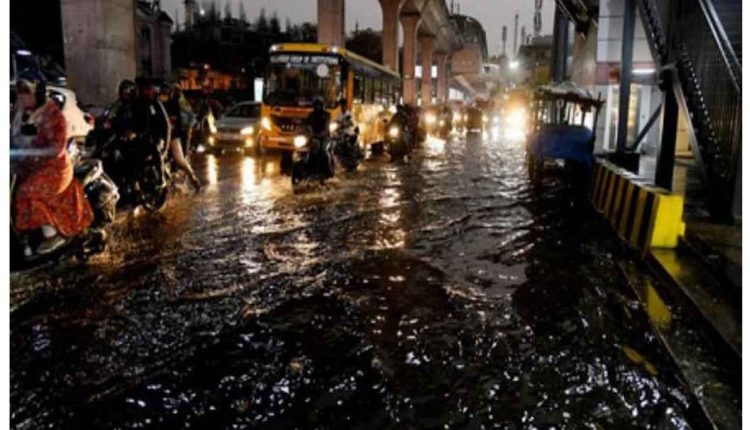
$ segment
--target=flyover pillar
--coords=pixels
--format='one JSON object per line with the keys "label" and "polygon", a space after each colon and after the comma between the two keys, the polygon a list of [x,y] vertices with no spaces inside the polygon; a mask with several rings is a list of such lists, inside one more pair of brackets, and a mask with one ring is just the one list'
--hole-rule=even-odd
{"label": "flyover pillar", "polygon": [[442,103],[448,100],[448,79],[447,54],[443,53],[435,53],[433,56],[436,64],[437,72],[437,85],[436,98],[438,102]]}
{"label": "flyover pillar", "polygon": [[345,0],[318,0],[317,4],[318,20],[318,42],[322,44],[341,46],[345,46]]}
{"label": "flyover pillar", "polygon": [[112,102],[116,97],[117,84],[122,80],[135,78],[137,71],[137,59],[135,13],[135,0],[61,0],[61,11],[66,77],[69,85],[76,90],[78,98],[85,103],[103,106]]}
{"label": "flyover pillar", "polygon": [[415,73],[417,45],[417,32],[421,17],[418,13],[409,13],[400,15],[404,38],[403,45],[403,74],[402,78],[404,103],[412,106],[416,105],[416,86]]}
{"label": "flyover pillar", "polygon": [[432,99],[432,53],[434,36],[430,35],[419,36],[419,43],[421,52],[422,64],[422,73],[421,92],[422,106],[427,106],[431,105]]}
{"label": "flyover pillar", "polygon": [[398,72],[398,50],[399,46],[398,31],[398,14],[403,0],[379,0],[381,5],[383,25],[382,26],[382,64],[394,71]]}

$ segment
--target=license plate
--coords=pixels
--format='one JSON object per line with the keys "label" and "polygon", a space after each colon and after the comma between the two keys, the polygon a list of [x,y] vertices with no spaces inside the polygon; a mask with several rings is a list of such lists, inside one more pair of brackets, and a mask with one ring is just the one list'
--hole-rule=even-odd
{"label": "license plate", "polygon": [[239,134],[229,133],[224,133],[220,132],[218,133],[217,134],[217,138],[221,140],[242,140],[240,135]]}

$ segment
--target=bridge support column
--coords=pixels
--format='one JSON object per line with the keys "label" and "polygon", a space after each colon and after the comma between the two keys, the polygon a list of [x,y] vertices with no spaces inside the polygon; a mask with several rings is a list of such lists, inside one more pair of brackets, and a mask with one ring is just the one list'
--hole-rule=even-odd
{"label": "bridge support column", "polygon": [[65,61],[68,84],[76,90],[78,99],[84,102],[101,106],[111,103],[116,97],[116,85],[123,79],[133,79],[137,72],[137,58],[135,24],[135,2],[131,0],[62,0],[61,11]]}
{"label": "bridge support column", "polygon": [[318,0],[317,4],[318,20],[318,42],[322,44],[341,46],[345,46],[345,0]]}
{"label": "bridge support column", "polygon": [[674,71],[668,69],[661,72],[659,86],[663,93],[663,101],[661,111],[661,124],[659,149],[657,155],[655,177],[654,184],[671,191],[672,185],[678,125],[679,110],[677,101],[674,90],[675,78]]}
{"label": "bridge support column", "polygon": [[422,65],[421,94],[422,106],[426,107],[431,105],[432,101],[432,55],[433,41],[434,37],[431,35],[419,36],[419,42],[421,53]]}
{"label": "bridge support column", "polygon": [[435,60],[437,68],[437,85],[436,98],[438,102],[442,103],[448,100],[448,78],[447,55],[443,53],[435,53],[433,56]]}
{"label": "bridge support column", "polygon": [[381,5],[383,22],[382,27],[382,64],[394,71],[398,72],[399,61],[398,60],[398,51],[399,45],[398,34],[398,14],[403,0],[379,0]]}
{"label": "bridge support column", "polygon": [[404,38],[403,45],[403,74],[402,78],[404,103],[412,106],[416,105],[416,82],[415,75],[417,44],[417,32],[421,17],[418,13],[410,13],[401,15],[400,19],[402,25]]}

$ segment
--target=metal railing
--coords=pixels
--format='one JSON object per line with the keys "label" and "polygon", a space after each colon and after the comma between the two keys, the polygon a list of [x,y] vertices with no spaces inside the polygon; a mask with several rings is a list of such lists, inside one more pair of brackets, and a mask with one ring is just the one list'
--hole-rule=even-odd
{"label": "metal railing", "polygon": [[726,212],[731,205],[740,154],[741,136],[741,66],[712,5],[709,0],[641,0],[641,9],[650,39],[662,65],[674,63],[677,69],[682,96],[689,111],[700,153],[700,157],[712,196],[712,213]]}

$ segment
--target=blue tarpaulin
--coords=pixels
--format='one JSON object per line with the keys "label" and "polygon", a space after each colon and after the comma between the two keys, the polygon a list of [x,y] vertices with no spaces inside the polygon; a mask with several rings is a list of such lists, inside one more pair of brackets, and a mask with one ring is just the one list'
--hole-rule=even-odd
{"label": "blue tarpaulin", "polygon": [[528,151],[538,157],[548,159],[555,159],[572,160],[583,164],[590,169],[593,164],[593,158],[594,135],[591,130],[583,126],[563,125],[549,125],[541,127],[541,129],[530,136]]}

